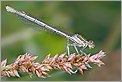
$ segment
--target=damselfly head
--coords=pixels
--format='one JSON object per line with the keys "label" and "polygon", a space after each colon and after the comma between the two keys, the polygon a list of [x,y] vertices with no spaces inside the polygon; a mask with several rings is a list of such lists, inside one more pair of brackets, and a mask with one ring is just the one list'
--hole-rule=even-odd
{"label": "damselfly head", "polygon": [[91,39],[88,43],[89,48],[91,49],[95,47],[95,45],[93,41]]}

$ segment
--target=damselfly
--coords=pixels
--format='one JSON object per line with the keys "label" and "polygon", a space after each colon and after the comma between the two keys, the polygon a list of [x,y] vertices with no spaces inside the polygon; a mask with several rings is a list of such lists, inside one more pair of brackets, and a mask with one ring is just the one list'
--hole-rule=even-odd
{"label": "damselfly", "polygon": [[[81,35],[77,34],[72,35],[74,36],[69,36],[69,35],[56,29],[41,21],[36,19],[35,18],[30,16],[23,12],[18,11],[11,7],[7,6],[6,5],[6,9],[7,11],[15,14],[22,17],[23,18],[40,26],[52,31],[53,32],[54,32],[67,38],[66,48],[67,50],[68,55],[70,55],[69,47],[72,46],[73,46],[77,53],[78,55],[79,53],[79,51],[77,47],[78,47],[82,48],[80,50],[80,52],[85,55],[87,54],[82,51],[87,47],[87,46],[91,49],[95,47],[95,46],[92,40],[88,41],[84,39]],[[71,43],[69,43],[69,40],[73,42]]]}

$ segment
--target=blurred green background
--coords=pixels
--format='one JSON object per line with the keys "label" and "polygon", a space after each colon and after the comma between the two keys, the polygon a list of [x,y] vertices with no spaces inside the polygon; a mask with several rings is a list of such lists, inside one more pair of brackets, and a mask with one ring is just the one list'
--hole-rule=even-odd
{"label": "blurred green background", "polygon": [[[54,70],[50,73],[51,77],[44,78],[39,78],[35,76],[34,75],[32,79],[25,73],[20,73],[21,77],[20,78],[14,77],[2,77],[2,80],[27,81],[42,81],[40,80],[46,81],[50,81],[48,80],[55,81],[77,81],[84,80],[88,81],[93,80],[91,81],[98,80],[102,81],[106,80],[110,81],[111,80],[120,80],[121,68],[120,64],[121,42],[121,9],[121,5],[120,1],[91,1],[93,2],[87,1],[64,1],[66,2],[60,1],[55,2],[53,1],[2,1],[1,4],[1,43],[1,56],[2,60],[6,58],[8,59],[8,64],[13,63],[16,58],[19,55],[23,54],[27,52],[33,55],[38,55],[37,62],[41,61],[44,57],[50,53],[52,57],[56,54],[60,54],[66,51],[65,47],[66,43],[66,39],[63,37],[54,33],[49,32],[42,29],[42,31],[36,31],[31,28],[18,20],[14,14],[10,13],[9,13],[5,10],[5,6],[10,6],[18,10],[23,11],[32,15],[59,29],[69,34],[76,33],[80,34],[88,40],[92,39],[95,43],[96,47],[92,50],[86,49],[87,54],[88,53],[92,53],[93,54],[99,52],[101,49],[106,52],[107,55],[103,58],[103,60],[106,65],[105,65],[100,68],[95,65],[92,65],[93,69],[86,70],[83,76],[79,73],[72,75],[70,75],[62,71],[58,70]],[[70,50],[73,51],[73,49]]]}

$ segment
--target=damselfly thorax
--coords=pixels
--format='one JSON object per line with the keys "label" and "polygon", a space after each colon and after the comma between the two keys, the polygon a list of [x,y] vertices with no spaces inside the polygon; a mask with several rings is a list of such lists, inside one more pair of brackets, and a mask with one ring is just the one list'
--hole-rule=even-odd
{"label": "damselfly thorax", "polygon": [[[72,46],[73,46],[77,53],[79,54],[79,51],[77,47],[78,47],[82,48],[80,50],[80,52],[85,55],[87,54],[82,51],[87,47],[87,46],[91,49],[95,47],[95,46],[92,40],[88,41],[84,39],[81,35],[77,34],[76,34],[72,36],[70,36],[67,34],[54,28],[51,26],[37,19],[35,19],[35,18],[30,16],[25,13],[18,11],[8,6],[6,6],[6,10],[9,12],[16,14],[16,15],[21,17],[27,20],[28,21],[32,22],[36,24],[49,30],[58,34],[67,38],[66,48],[67,50],[68,55],[70,55],[69,47]],[[69,40],[73,42],[74,43],[69,43]]]}

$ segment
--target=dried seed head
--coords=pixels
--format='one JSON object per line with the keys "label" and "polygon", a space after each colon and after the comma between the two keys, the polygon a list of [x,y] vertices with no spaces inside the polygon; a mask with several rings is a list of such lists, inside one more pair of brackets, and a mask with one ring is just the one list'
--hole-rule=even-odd
{"label": "dried seed head", "polygon": [[[45,57],[43,61],[39,63],[37,62],[35,63],[36,58],[37,60],[37,56],[33,56],[29,54],[26,53],[26,54],[18,56],[14,63],[10,64],[11,65],[6,65],[7,61],[8,60],[3,60],[1,63],[1,69],[2,67],[1,74],[2,76],[6,76],[10,77],[11,76],[15,76],[20,77],[18,73],[18,71],[23,72],[27,72],[31,78],[33,74],[41,78],[44,78],[48,76],[48,73],[47,72],[53,69],[58,69],[66,71],[69,74],[73,74],[77,72],[78,69],[82,75],[83,73],[83,71],[89,69],[87,68],[92,68],[89,64],[89,62],[97,64],[99,66],[104,65],[104,64],[100,59],[105,56],[105,52],[104,52],[101,50],[100,52],[94,55],[90,56],[90,54],[84,56],[79,54],[78,55],[72,54],[68,56],[65,56],[66,53],[61,54],[60,56],[56,55],[54,57],[50,57],[50,54]],[[72,68],[76,68],[76,71],[72,71],[75,70]]]}

